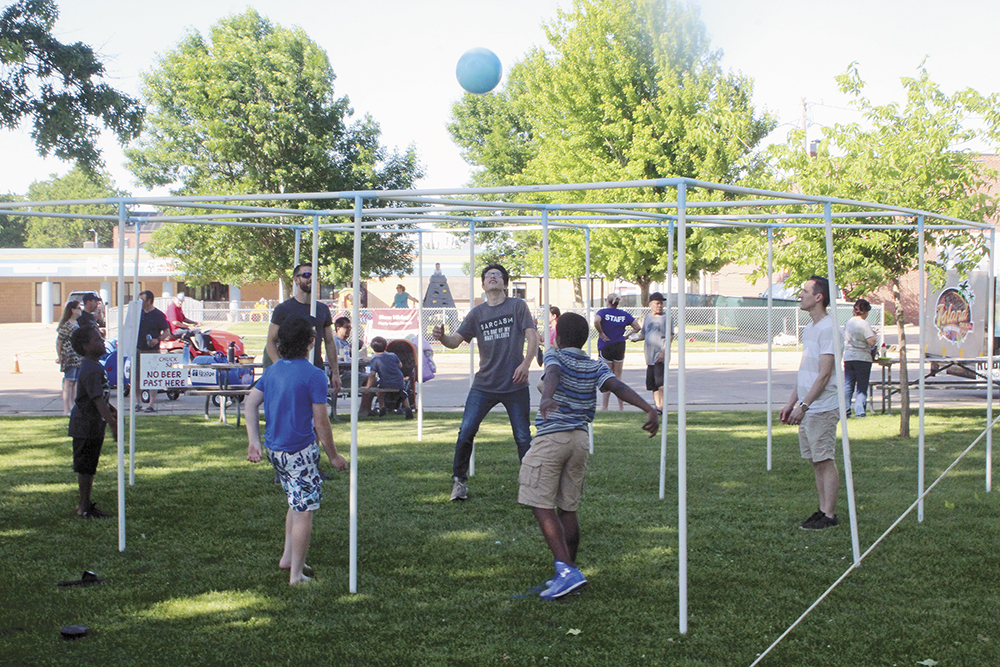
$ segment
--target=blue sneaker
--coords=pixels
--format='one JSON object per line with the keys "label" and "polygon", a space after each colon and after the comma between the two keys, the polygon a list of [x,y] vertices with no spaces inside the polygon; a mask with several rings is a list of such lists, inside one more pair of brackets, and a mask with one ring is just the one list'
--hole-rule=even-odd
{"label": "blue sneaker", "polygon": [[560,561],[555,561],[556,572],[556,576],[552,584],[544,591],[539,594],[541,598],[547,600],[552,600],[564,596],[577,589],[585,585],[587,581],[583,575],[578,569]]}

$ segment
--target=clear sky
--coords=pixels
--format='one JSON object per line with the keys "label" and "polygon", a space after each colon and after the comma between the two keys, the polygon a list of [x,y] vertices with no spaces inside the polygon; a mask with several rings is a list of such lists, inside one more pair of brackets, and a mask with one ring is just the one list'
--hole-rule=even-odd
{"label": "clear sky", "polygon": [[[287,27],[300,26],[327,52],[336,75],[335,93],[349,96],[357,116],[368,112],[381,124],[384,144],[402,148],[413,143],[428,174],[419,187],[455,187],[465,185],[470,173],[446,130],[452,104],[463,94],[455,79],[455,65],[462,52],[477,45],[494,50],[506,68],[545,39],[541,23],[555,19],[557,8],[571,6],[571,0],[373,0],[368,2],[285,0],[173,0],[169,2],[140,2],[120,0],[57,0],[61,12],[55,33],[61,41],[89,43],[103,57],[113,86],[138,97],[141,73],[154,67],[158,55],[173,49],[188,28],[204,33],[221,18],[253,7],[274,22]],[[990,0],[954,0],[944,3],[921,0],[842,0],[838,3],[795,0],[697,0],[713,46],[724,51],[724,66],[755,79],[755,104],[773,111],[782,123],[769,140],[782,141],[790,128],[801,124],[802,98],[806,99],[812,138],[818,137],[818,125],[863,120],[847,108],[847,100],[837,92],[834,77],[856,60],[870,95],[877,103],[903,99],[899,77],[913,75],[924,57],[930,74],[949,93],[969,86],[985,94],[1000,91],[1000,49],[994,35],[1000,20],[1000,3]],[[68,171],[67,163],[39,158],[27,132],[0,131],[0,192],[25,193],[30,182]],[[119,187],[138,195],[146,194],[132,180],[113,141],[103,143],[107,166]]]}

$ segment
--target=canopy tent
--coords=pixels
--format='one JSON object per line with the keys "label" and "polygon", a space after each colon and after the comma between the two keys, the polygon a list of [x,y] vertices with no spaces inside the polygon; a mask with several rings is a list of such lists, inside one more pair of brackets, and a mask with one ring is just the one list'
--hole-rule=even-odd
{"label": "canopy tent", "polygon": [[[816,228],[825,231],[827,272],[831,295],[838,294],[833,240],[835,229],[903,229],[918,234],[921,302],[926,278],[924,243],[927,232],[977,231],[989,235],[990,273],[993,277],[994,237],[993,226],[890,205],[737,187],[680,178],[636,181],[492,188],[166,197],[0,203],[0,210],[16,209],[21,215],[117,221],[119,242],[118,295],[125,295],[125,233],[138,219],[129,215],[130,208],[142,205],[158,207],[162,213],[142,220],[165,223],[293,229],[298,240],[304,231],[312,234],[312,264],[319,266],[319,234],[328,230],[353,232],[353,321],[360,321],[361,245],[363,234],[421,234],[445,224],[449,230],[467,224],[470,238],[481,232],[541,231],[543,262],[543,313],[549,310],[549,232],[553,229],[574,229],[584,234],[587,294],[591,293],[590,238],[592,231],[631,228],[668,228],[671,245],[676,235],[677,276],[687,275],[686,234],[691,227],[760,228],[768,237],[768,285],[773,283],[773,243],[775,229]],[[679,595],[679,629],[687,633],[687,517],[685,357],[686,328],[684,280],[678,280],[677,424]],[[357,593],[358,392],[351,392],[349,591]],[[843,457],[854,561],[859,562],[860,552],[844,392],[839,391]],[[924,493],[924,359],[920,358],[918,456],[918,499]],[[118,440],[119,550],[126,547],[124,441]],[[45,212],[44,208],[76,204],[116,204],[118,216],[82,215]],[[771,386],[772,321],[768,316],[767,469],[771,468],[772,393]],[[340,201],[353,208],[315,210],[263,206],[264,202],[312,202]],[[665,498],[668,413],[663,411],[659,498]],[[990,430],[986,436],[986,488],[991,491],[992,442]],[[673,201],[642,201],[636,197],[649,191],[675,193]],[[843,388],[842,342],[834,348],[837,386]],[[129,442],[130,484],[134,484],[135,438],[133,417]],[[474,243],[470,243],[470,296],[476,292]],[[123,354],[118,354],[118,405],[123,405]],[[992,424],[992,374],[988,373],[986,424]],[[505,200],[543,193],[549,201],[543,204]],[[719,193],[718,199],[688,200],[694,190]],[[423,438],[423,399],[417,404],[417,438]],[[118,331],[125,331],[125,305],[118,303]],[[314,272],[312,296],[314,315],[319,272]],[[668,248],[668,279],[672,274],[673,247]],[[988,316],[988,340],[994,339],[993,318]],[[993,289],[989,292],[988,314],[995,311]],[[474,370],[474,346],[470,346],[470,381]],[[119,411],[119,434],[124,433],[124,411]],[[920,327],[920,350],[925,349],[925,331]],[[358,356],[352,356],[352,373],[358,373]],[[357,345],[358,328],[352,328],[352,347]],[[988,369],[993,367],[993,349],[989,344]],[[420,301],[418,318],[423,332],[423,305]],[[831,302],[831,313],[837,322],[836,298]],[[546,331],[542,340],[548,340],[548,317],[544,317]],[[138,262],[132,284],[138,285]],[[423,280],[421,260],[418,278]]]}

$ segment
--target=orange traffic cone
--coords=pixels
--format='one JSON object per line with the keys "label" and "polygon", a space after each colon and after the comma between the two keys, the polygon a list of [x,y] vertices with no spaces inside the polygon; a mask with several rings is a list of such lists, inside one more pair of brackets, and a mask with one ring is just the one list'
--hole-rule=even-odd
{"label": "orange traffic cone", "polygon": [[13,360],[13,366],[11,374],[21,374],[21,369],[20,371],[18,357],[15,353]]}

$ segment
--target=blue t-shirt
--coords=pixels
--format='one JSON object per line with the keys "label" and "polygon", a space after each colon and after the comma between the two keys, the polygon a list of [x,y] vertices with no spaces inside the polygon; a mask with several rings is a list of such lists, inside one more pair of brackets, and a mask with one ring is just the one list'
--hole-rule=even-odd
{"label": "blue t-shirt", "polygon": [[626,311],[616,308],[606,308],[598,311],[597,315],[601,320],[601,327],[603,332],[609,339],[607,342],[600,338],[598,340],[598,349],[600,350],[609,344],[626,341],[624,333],[627,327],[634,321],[634,317]]}
{"label": "blue t-shirt", "polygon": [[290,359],[280,359],[267,368],[255,386],[264,394],[263,406],[266,421],[265,444],[272,451],[298,452],[315,441],[313,414],[313,404],[325,404],[327,400],[328,381],[325,372],[312,364],[305,358]]}
{"label": "blue t-shirt", "polygon": [[616,377],[605,362],[597,359],[592,359],[579,348],[548,349],[544,356],[546,372],[550,366],[559,366],[561,373],[559,382],[553,397],[559,406],[557,411],[548,411],[545,419],[539,411],[536,418],[536,436],[555,432],[586,429],[586,425],[593,420],[596,406],[596,391],[610,378]]}
{"label": "blue t-shirt", "polygon": [[400,367],[400,361],[397,355],[391,352],[377,353],[371,360],[370,367],[373,372],[377,373],[378,379],[377,386],[381,388],[390,389],[401,389],[404,387],[405,379]]}

